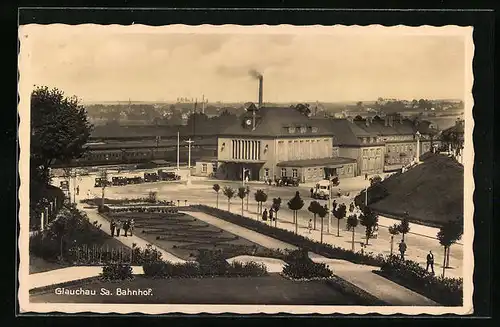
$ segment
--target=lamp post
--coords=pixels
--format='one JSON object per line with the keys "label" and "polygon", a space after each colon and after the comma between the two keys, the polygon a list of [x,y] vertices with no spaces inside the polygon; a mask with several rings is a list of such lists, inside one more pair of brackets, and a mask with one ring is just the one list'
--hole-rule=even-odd
{"label": "lamp post", "polygon": [[420,137],[421,135],[419,131],[417,131],[415,135],[416,137],[417,142],[416,149],[416,163],[420,163]]}
{"label": "lamp post", "polygon": [[187,185],[189,186],[191,183],[191,144],[195,142],[190,139],[192,138],[189,138],[189,140],[184,142],[188,143],[188,174]]}
{"label": "lamp post", "polygon": [[330,234],[330,230],[332,211],[332,178],[330,174],[329,179],[329,188],[328,207],[328,220],[327,229],[327,233]]}

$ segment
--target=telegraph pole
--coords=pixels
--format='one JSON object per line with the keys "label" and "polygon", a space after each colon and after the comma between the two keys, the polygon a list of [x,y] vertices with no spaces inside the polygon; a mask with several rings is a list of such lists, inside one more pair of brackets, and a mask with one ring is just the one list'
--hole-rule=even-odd
{"label": "telegraph pole", "polygon": [[188,168],[190,172],[191,166],[191,144],[195,142],[190,139],[192,138],[189,138],[189,140],[184,142],[188,143]]}

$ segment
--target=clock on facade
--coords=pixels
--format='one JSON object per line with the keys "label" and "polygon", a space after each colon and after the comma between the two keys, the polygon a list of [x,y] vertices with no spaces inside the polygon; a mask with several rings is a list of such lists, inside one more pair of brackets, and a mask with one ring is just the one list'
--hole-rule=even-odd
{"label": "clock on facade", "polygon": [[250,126],[252,124],[252,120],[251,119],[247,119],[246,121],[246,125]]}

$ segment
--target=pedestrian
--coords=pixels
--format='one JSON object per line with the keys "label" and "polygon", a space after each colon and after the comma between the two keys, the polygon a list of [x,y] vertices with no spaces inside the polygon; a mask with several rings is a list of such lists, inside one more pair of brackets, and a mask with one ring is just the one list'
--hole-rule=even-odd
{"label": "pedestrian", "polygon": [[365,173],[365,180],[368,180],[368,175],[369,174]]}
{"label": "pedestrian", "polygon": [[314,190],[312,187],[310,190],[311,198],[313,198]]}
{"label": "pedestrian", "polygon": [[112,219],[110,223],[111,236],[114,237],[115,229],[116,227],[116,223],[114,219]]}
{"label": "pedestrian", "polygon": [[129,224],[129,220],[125,220],[127,221],[124,221],[123,226],[124,232],[124,236],[126,237],[128,236],[129,226],[130,226]]}
{"label": "pedestrian", "polygon": [[311,218],[308,223],[308,230],[310,234],[312,231],[313,223]]}
{"label": "pedestrian", "polygon": [[401,259],[404,260],[404,255],[406,251],[407,247],[406,243],[402,240],[399,245],[399,250],[401,255]]}
{"label": "pedestrian", "polygon": [[132,237],[133,233],[134,227],[135,226],[135,222],[133,218],[131,218],[129,222],[129,228],[130,234]]}
{"label": "pedestrian", "polygon": [[272,223],[273,219],[273,212],[274,212],[273,208],[270,208],[269,213],[269,219]]}
{"label": "pedestrian", "polygon": [[118,220],[117,224],[116,222],[116,234],[118,238],[120,236],[120,232],[123,226],[123,222],[121,220]]}
{"label": "pedestrian", "polygon": [[91,195],[90,188],[87,193],[87,198],[90,199],[91,197]]}
{"label": "pedestrian", "polygon": [[429,268],[430,266],[431,268],[432,274],[435,274],[434,269],[434,257],[432,251],[429,251],[428,255],[427,256],[427,265],[426,269],[428,272]]}
{"label": "pedestrian", "polygon": [[79,195],[79,186],[77,186],[76,189],[76,195]]}
{"label": "pedestrian", "polygon": [[267,209],[264,209],[264,211],[262,215],[262,219],[263,221],[267,221],[267,218],[268,214]]}

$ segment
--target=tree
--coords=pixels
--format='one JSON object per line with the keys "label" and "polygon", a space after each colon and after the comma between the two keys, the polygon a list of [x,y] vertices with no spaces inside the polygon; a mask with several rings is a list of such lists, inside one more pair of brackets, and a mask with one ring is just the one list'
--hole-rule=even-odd
{"label": "tree", "polygon": [[321,206],[321,204],[318,208],[318,212],[317,213],[318,215],[321,219],[320,239],[320,243],[323,243],[324,227],[324,219],[328,212],[328,209],[326,205],[325,206]]}
{"label": "tree", "polygon": [[347,224],[349,228],[352,232],[352,250],[354,253],[355,249],[355,228],[357,227],[358,223],[358,218],[356,214],[353,213],[349,215],[347,219]]}
{"label": "tree", "polygon": [[246,209],[248,212],[249,196],[250,192],[250,188],[247,184],[246,189]]}
{"label": "tree", "polygon": [[400,234],[399,227],[401,225],[395,224],[394,225],[389,227],[389,232],[391,236],[390,254],[391,255],[393,255],[393,250],[394,236]]}
{"label": "tree", "polygon": [[235,194],[235,190],[232,188],[228,186],[225,186],[223,189],[223,193],[228,199],[228,210],[230,213],[230,202],[231,198],[233,198]]}
{"label": "tree", "polygon": [[244,213],[243,215],[244,198],[245,198],[247,193],[246,192],[246,188],[244,187],[239,187],[238,190],[238,196],[241,200],[241,214],[243,217]]}
{"label": "tree", "polygon": [[299,191],[296,191],[295,195],[292,199],[288,201],[287,206],[288,204],[289,209],[293,211],[293,221],[295,225],[295,232],[297,235],[298,231],[298,218],[297,211],[301,209],[304,205],[304,201],[301,199]]}
{"label": "tree", "polygon": [[272,207],[275,213],[275,227],[277,227],[278,213],[279,209],[280,211],[281,203],[282,201],[280,197],[276,198],[273,198],[273,202]]}
{"label": "tree", "polygon": [[292,108],[293,108],[302,114],[306,116],[310,116],[311,113],[310,106],[309,104],[304,104],[300,103],[294,106],[292,104]]}
{"label": "tree", "polygon": [[443,270],[442,277],[445,278],[445,270],[448,266],[449,262],[449,252],[451,245],[455,243],[460,240],[463,234],[463,224],[457,219],[455,220],[451,220],[446,223],[442,226],[437,234],[437,237],[440,243],[444,247]]}
{"label": "tree", "polygon": [[363,107],[363,102],[362,101],[358,101],[356,104],[357,107],[359,108]]}
{"label": "tree", "polygon": [[336,218],[337,218],[338,222],[337,234],[338,238],[340,236],[339,232],[340,220],[345,218],[346,216],[347,210],[346,205],[342,203],[343,204],[340,204],[336,210],[335,208],[333,213]]}
{"label": "tree", "polygon": [[367,246],[370,238],[373,234],[374,228],[377,226],[378,222],[378,215],[374,212],[367,206],[362,207],[362,212],[359,218],[360,222],[361,225],[365,227],[366,244]]}
{"label": "tree", "polygon": [[79,103],[79,99],[75,96],[66,98],[63,91],[56,88],[50,89],[44,86],[35,88],[31,94],[31,113],[30,122],[31,126],[30,157],[30,202],[36,207],[43,196],[42,191],[44,186],[50,183],[50,168],[55,162],[66,163],[83,155],[86,150],[84,146],[88,141],[93,127],[88,120],[86,109]]}
{"label": "tree", "polygon": [[99,177],[101,181],[101,187],[102,193],[101,206],[104,207],[105,203],[105,189],[108,185],[108,174],[106,169],[105,168],[101,170],[99,174]]}
{"label": "tree", "polygon": [[219,184],[214,184],[212,188],[216,193],[217,195],[216,204],[217,209],[218,207],[218,201],[219,193],[220,189],[221,189]]}
{"label": "tree", "polygon": [[311,201],[309,207],[308,206],[308,211],[312,213],[313,215],[314,220],[313,225],[314,230],[316,230],[316,217],[318,213],[319,209],[320,211],[319,207],[321,207],[320,203],[317,201]]}
{"label": "tree", "polygon": [[263,209],[262,207],[263,203],[267,201],[268,196],[267,195],[262,189],[258,189],[254,194],[255,200],[258,204],[258,210],[257,210],[259,215],[262,214]]}
{"label": "tree", "polygon": [[399,232],[402,234],[402,241],[404,241],[405,234],[407,234],[410,230],[409,220],[408,217],[408,213],[405,212],[405,215],[401,221],[401,222],[398,227]]}

